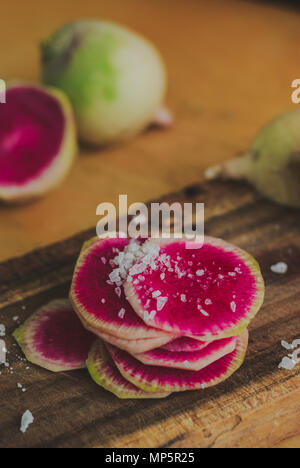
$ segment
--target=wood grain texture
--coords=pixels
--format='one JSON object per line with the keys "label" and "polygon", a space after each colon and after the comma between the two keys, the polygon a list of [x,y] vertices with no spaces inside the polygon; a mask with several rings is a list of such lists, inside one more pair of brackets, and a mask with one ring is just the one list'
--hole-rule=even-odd
{"label": "wood grain texture", "polygon": [[[75,262],[83,241],[95,234],[93,229],[70,239],[34,252],[23,257],[10,260],[0,264],[0,320],[7,328],[8,359],[13,370],[3,369],[0,378],[1,400],[0,447],[256,447],[271,447],[284,445],[289,438],[296,444],[300,433],[300,366],[291,371],[278,370],[278,364],[286,353],[279,343],[283,339],[290,341],[300,337],[300,224],[299,211],[280,207],[262,198],[245,185],[218,182],[203,185],[194,185],[163,198],[164,201],[204,202],[206,206],[206,234],[221,237],[246,249],[256,257],[261,265],[267,288],[266,299],[263,308],[251,325],[249,348],[244,366],[226,382],[212,389],[174,394],[164,400],[134,401],[119,400],[92,382],[85,370],[59,374],[53,374],[20,360],[20,353],[10,336],[16,325],[12,317],[19,316],[20,323],[47,300],[67,296]],[[20,419],[25,409],[30,409],[35,417],[34,423],[23,436],[19,431]],[[290,266],[287,275],[277,275],[271,272],[270,266],[279,261],[284,261]],[[20,382],[27,390],[24,394],[16,386]]]}
{"label": "wood grain texture", "polygon": [[176,122],[173,129],[166,132],[158,131],[147,132],[133,141],[119,147],[88,151],[82,147],[79,158],[70,175],[60,188],[38,202],[22,207],[0,207],[0,259],[3,260],[55,242],[96,224],[96,206],[102,202],[115,202],[119,193],[128,193],[130,203],[155,198],[200,180],[206,167],[226,159],[247,148],[259,128],[276,115],[294,107],[290,100],[292,79],[299,78],[300,43],[299,14],[269,5],[236,0],[112,0],[52,0],[45,5],[39,0],[9,0],[1,3],[0,28],[0,79],[18,78],[28,80],[38,80],[40,76],[39,55],[39,42],[63,23],[83,17],[106,18],[123,23],[147,36],[159,47],[165,59],[169,73],[170,84],[167,102],[175,116]]}

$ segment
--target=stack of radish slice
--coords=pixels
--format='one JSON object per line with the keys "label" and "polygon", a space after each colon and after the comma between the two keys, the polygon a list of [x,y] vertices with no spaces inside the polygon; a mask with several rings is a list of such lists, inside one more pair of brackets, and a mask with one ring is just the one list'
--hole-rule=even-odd
{"label": "stack of radish slice", "polygon": [[95,381],[120,396],[125,396],[121,389],[126,387],[126,382],[145,392],[144,397],[163,393],[209,387],[227,379],[242,363],[246,353],[248,338],[247,326],[263,304],[264,284],[258,264],[245,252],[218,239],[206,238],[204,246],[181,240],[165,241],[150,239],[144,241],[116,238],[92,241],[84,246],[76,267],[71,290],[71,301],[76,312],[86,327],[103,339],[95,342],[88,360],[88,368]]}
{"label": "stack of radish slice", "polygon": [[[159,240],[155,239],[137,240],[116,237],[102,240],[93,239],[84,245],[76,266],[71,288],[70,299],[75,312],[84,326],[83,331],[94,339],[87,360],[88,371],[95,382],[121,398],[161,398],[173,392],[206,388],[222,382],[234,373],[244,361],[248,342],[247,326],[259,310],[264,299],[264,283],[258,264],[250,255],[238,248],[218,239],[206,238],[203,246],[184,240]],[[79,320],[73,312],[73,321]],[[44,357],[42,366],[46,367]]]}

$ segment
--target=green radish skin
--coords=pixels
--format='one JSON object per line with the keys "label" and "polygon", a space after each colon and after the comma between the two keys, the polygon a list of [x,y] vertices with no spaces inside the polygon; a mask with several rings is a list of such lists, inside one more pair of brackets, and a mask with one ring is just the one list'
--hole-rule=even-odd
{"label": "green radish skin", "polygon": [[208,179],[224,178],[233,179],[244,179],[251,183],[261,194],[273,201],[283,205],[300,208],[300,110],[298,109],[281,115],[264,127],[257,136],[249,150],[243,155],[236,159],[226,162],[222,165],[211,168],[207,170],[206,175]]}
{"label": "green radish skin", "polygon": [[155,399],[167,397],[170,393],[149,393],[142,390],[135,386],[124,378],[120,373],[115,365],[101,340],[97,340],[91,348],[87,362],[87,368],[91,377],[97,385],[102,387],[116,396],[121,399]]}
{"label": "green radish skin", "polygon": [[119,142],[134,136],[156,119],[157,113],[162,106],[166,91],[167,83],[165,66],[159,53],[151,43],[133,32],[117,24],[105,21],[75,21],[64,26],[43,42],[41,46],[42,62],[42,77],[44,83],[61,88],[69,96],[74,109],[81,140],[91,145],[101,145]]}

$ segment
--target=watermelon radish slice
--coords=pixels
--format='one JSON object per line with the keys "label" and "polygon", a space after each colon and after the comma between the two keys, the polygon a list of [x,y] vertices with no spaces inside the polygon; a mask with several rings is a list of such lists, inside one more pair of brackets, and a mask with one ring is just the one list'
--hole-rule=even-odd
{"label": "watermelon radish slice", "polygon": [[150,392],[176,392],[188,390],[204,389],[219,384],[231,376],[243,363],[246,353],[248,341],[248,332],[246,329],[242,334],[237,337],[236,347],[234,351],[205,368],[198,371],[175,369],[163,367],[145,365],[126,352],[110,345],[106,345],[108,350],[116,365],[124,378],[145,391]]}
{"label": "watermelon radish slice", "polygon": [[34,313],[26,322],[13,333],[13,335],[26,356],[27,360],[48,370],[55,372],[72,370],[86,367],[86,360],[92,344],[97,338],[83,327],[81,323],[68,300],[54,300]]}
{"label": "watermelon radish slice", "polygon": [[183,336],[196,337],[203,341],[211,341],[240,334],[248,325],[250,321],[258,312],[263,302],[264,294],[264,284],[259,265],[249,254],[234,246],[218,239],[207,237],[203,245],[193,249],[190,241],[149,239],[147,243],[155,243],[160,245],[160,250],[154,265],[149,265],[143,273],[144,280],[140,281],[138,275],[132,275],[127,280],[124,286],[125,294],[136,313],[150,326]]}
{"label": "watermelon radish slice", "polygon": [[130,240],[126,238],[117,238],[99,239],[97,238],[87,242],[84,246],[78,260],[75,270],[71,288],[70,297],[74,309],[81,319],[91,330],[115,336],[122,339],[139,339],[164,337],[164,339],[171,337],[169,333],[149,327],[134,311],[125,296],[122,284],[111,281],[111,275],[116,268],[114,261],[115,257],[124,251],[129,244]]}
{"label": "watermelon radish slice", "polygon": [[134,339],[130,340],[123,339],[91,328],[87,325],[85,325],[86,328],[106,342],[111,344],[115,346],[132,354],[142,353],[158,348],[172,339],[171,337],[167,336],[160,336],[156,338],[139,339],[135,340]]}
{"label": "watermelon radish slice", "polygon": [[236,346],[236,337],[232,337],[221,340],[217,340],[207,345],[204,349],[197,351],[173,352],[160,348],[149,351],[145,353],[133,355],[137,360],[147,365],[181,369],[198,371],[206,367],[225,356],[233,352]]}
{"label": "watermelon radish slice", "polygon": [[170,394],[168,393],[148,393],[140,389],[129,382],[122,376],[110,356],[101,340],[97,340],[92,347],[87,362],[87,368],[93,380],[99,385],[117,396],[118,398],[125,399],[164,398]]}
{"label": "watermelon radish slice", "polygon": [[15,84],[8,87],[6,95],[6,105],[0,105],[0,199],[6,201],[23,201],[40,196],[60,183],[69,171],[77,151],[75,125],[71,106],[67,98],[62,92],[52,88],[46,88],[35,85],[21,84]]}
{"label": "watermelon radish slice", "polygon": [[184,352],[199,351],[205,348],[210,342],[206,342],[191,338],[187,337],[180,337],[160,347],[162,348],[162,349],[173,352]]}

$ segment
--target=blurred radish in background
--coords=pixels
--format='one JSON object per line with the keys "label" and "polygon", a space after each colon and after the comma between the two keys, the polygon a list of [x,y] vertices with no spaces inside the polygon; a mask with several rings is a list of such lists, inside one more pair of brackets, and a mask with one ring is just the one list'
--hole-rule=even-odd
{"label": "blurred radish in background", "polygon": [[100,145],[118,142],[136,135],[151,123],[157,121],[158,124],[165,126],[171,124],[171,115],[162,109],[167,87],[166,70],[160,54],[152,44],[137,34],[119,25],[104,21],[75,21],[64,26],[41,44],[42,60],[42,78],[44,83],[61,88],[70,97],[75,113],[80,139],[89,144]]}

